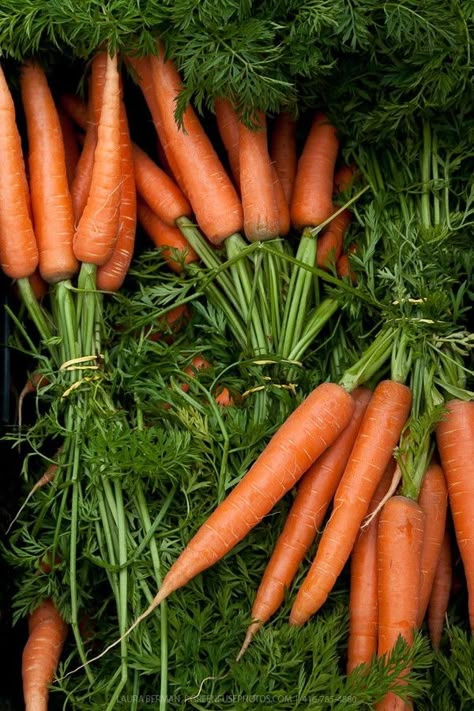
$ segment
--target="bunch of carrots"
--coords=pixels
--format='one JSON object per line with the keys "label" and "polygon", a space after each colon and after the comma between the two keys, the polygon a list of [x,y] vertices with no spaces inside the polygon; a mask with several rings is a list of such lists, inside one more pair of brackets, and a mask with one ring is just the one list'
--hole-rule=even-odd
{"label": "bunch of carrots", "polygon": [[[47,392],[59,393],[51,408],[63,434],[53,462],[37,486],[58,486],[58,506],[52,514],[57,533],[48,566],[68,555],[69,593],[67,612],[81,666],[93,684],[93,658],[87,656],[80,630],[77,576],[81,568],[79,504],[98,480],[81,469],[81,453],[88,445],[86,430],[96,418],[121,418],[107,382],[108,357],[103,352],[103,296],[121,289],[133,258],[137,222],[150,237],[177,278],[196,286],[197,292],[223,313],[242,358],[275,368],[254,391],[254,420],[265,423],[271,413],[270,388],[289,387],[322,330],[350,299],[369,303],[376,333],[357,359],[332,377],[326,376],[294,408],[243,477],[201,526],[162,580],[156,545],[148,541],[159,591],[154,597],[147,583],[142,595],[149,603],[130,625],[128,609],[127,545],[134,545],[122,483],[99,478],[100,521],[105,534],[97,533],[97,548],[110,564],[109,581],[116,599],[118,626],[116,638],[105,651],[120,643],[120,672],[108,708],[112,708],[128,682],[128,637],[166,598],[229,553],[296,486],[296,495],[255,598],[239,660],[263,625],[277,612],[317,537],[315,558],[295,596],[289,622],[298,628],[320,611],[350,560],[350,621],[347,672],[385,655],[388,665],[399,636],[410,647],[427,614],[432,644],[438,648],[449,597],[452,555],[448,521],[448,503],[468,586],[470,625],[474,624],[474,572],[471,559],[474,440],[474,406],[459,353],[469,341],[453,316],[448,327],[424,316],[424,298],[401,291],[397,262],[414,263],[410,286],[417,289],[419,265],[407,252],[423,255],[432,216],[439,230],[449,219],[449,186],[443,206],[432,186],[442,162],[423,128],[424,161],[420,181],[390,162],[356,160],[340,167],[338,133],[325,114],[317,112],[298,156],[296,120],[281,112],[268,136],[266,116],[259,114],[250,128],[227,99],[215,98],[215,118],[226,159],[222,160],[191,105],[184,110],[181,126],[176,119],[176,101],[183,87],[175,66],[158,44],[156,53],[146,58],[124,57],[123,62],[141,89],[157,132],[159,163],[131,140],[118,55],[101,52],[92,60],[87,103],[71,92],[54,100],[43,69],[31,61],[20,70],[21,99],[27,127],[27,155],[24,161],[12,97],[4,77],[0,73],[0,100],[5,120],[0,135],[0,199],[4,208],[0,213],[0,262],[5,273],[17,282],[23,303],[42,341],[37,350],[22,323],[13,315],[23,339],[43,364],[40,381]],[[64,618],[49,598],[31,615],[31,634],[23,659],[26,709],[44,709],[66,635]],[[410,708],[405,692],[408,664],[393,677],[376,708]],[[141,481],[129,499],[143,526],[150,525]],[[354,204],[371,189],[374,199],[357,213],[359,244],[349,243]],[[49,309],[34,295],[37,279],[48,284]],[[392,183],[398,190],[389,206],[376,202]],[[377,271],[370,265],[375,246],[384,254],[385,265]],[[228,390],[216,397],[219,406],[236,405]],[[201,358],[187,374],[193,378],[210,364]],[[39,653],[51,660],[40,668],[32,658]],[[66,545],[59,533],[65,520],[70,528]],[[165,305],[162,316],[186,305],[173,303]],[[362,176],[367,185],[354,195],[353,186]],[[421,183],[421,198],[410,189]]]}

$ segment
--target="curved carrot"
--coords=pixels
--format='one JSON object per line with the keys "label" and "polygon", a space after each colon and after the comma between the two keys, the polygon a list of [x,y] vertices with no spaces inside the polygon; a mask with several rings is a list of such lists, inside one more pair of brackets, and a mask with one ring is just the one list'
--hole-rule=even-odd
{"label": "curved carrot", "polygon": [[29,629],[29,636],[23,652],[22,665],[23,692],[25,704],[25,711],[48,711],[49,686],[53,680],[67,634],[67,625],[59,614],[53,602],[47,598],[30,616],[28,625]]}
{"label": "curved carrot", "polygon": [[291,611],[290,624],[301,625],[313,614],[318,611],[327,598],[350,555],[363,519],[380,480],[390,460],[410,411],[411,403],[411,391],[406,385],[390,380],[378,383],[367,409],[350,457],[335,495],[333,511],[320,540],[314,561],[297,595]]}
{"label": "curved carrot", "polygon": [[239,139],[240,125],[238,117],[230,101],[221,97],[214,99],[214,108],[219,134],[226,150],[231,170],[237,190],[240,190],[240,170],[239,147],[240,137]]}
{"label": "curved carrot", "polygon": [[[384,506],[381,512],[379,521],[377,547],[378,601],[379,608],[378,623],[378,656],[390,653],[400,635],[412,646],[419,606],[421,560],[424,534],[425,516],[420,506],[413,500],[403,496],[393,496]],[[386,696],[376,707],[378,711],[410,710],[411,705],[406,703],[398,696],[390,692]]]}
{"label": "curved carrot", "polygon": [[[378,619],[377,584],[377,533],[380,511],[371,520],[368,526],[361,528],[351,554],[350,579],[349,619],[349,632],[347,656],[347,674],[351,673],[356,667],[363,663],[368,664],[377,653]],[[387,468],[372,498],[368,511],[370,517],[377,509],[389,490],[395,468],[395,460],[392,459]]]}
{"label": "curved carrot", "polygon": [[19,132],[16,124],[15,107],[1,65],[0,68],[0,177],[0,264],[6,275],[14,279],[26,278],[34,273],[38,265],[38,251],[30,215],[29,191]]}
{"label": "curved carrot", "polygon": [[447,405],[447,413],[436,429],[436,437],[442,465],[447,480],[449,499],[457,541],[464,568],[468,591],[468,600],[470,627],[474,632],[474,515],[474,477],[473,473],[474,453],[474,401],[451,400]]}
{"label": "curved carrot", "polygon": [[271,136],[270,147],[270,155],[274,165],[282,187],[288,208],[291,204],[294,184],[296,175],[297,165],[296,130],[296,121],[286,112],[281,112],[276,119]]}
{"label": "curved carrot", "polygon": [[251,614],[252,621],[248,628],[244,642],[237,658],[239,660],[249,645],[253,636],[277,610],[283,602],[285,593],[289,588],[304,557],[314,540],[335,492],[347,462],[364,414],[372,394],[370,390],[362,387],[356,389],[352,394],[355,405],[352,417],[348,425],[329,448],[316,461],[306,472],[299,483],[296,496],[287,518],[285,525],[266,568],[256,595]]}
{"label": "curved carrot", "polygon": [[59,116],[44,72],[38,64],[28,62],[23,65],[20,76],[20,85],[28,135],[28,159],[30,183],[31,201],[35,233],[39,252],[39,267],[41,275],[46,282],[53,283],[71,278],[77,272],[78,264],[73,251],[74,220],[73,209],[67,174],[65,150]]}
{"label": "curved carrot", "polygon": [[333,211],[332,197],[334,177],[334,171],[339,145],[335,129],[324,114],[318,113],[314,118],[310,131],[298,163],[290,209],[292,223],[294,228],[298,229],[317,226],[330,217]]}
{"label": "curved carrot", "polygon": [[434,649],[439,649],[449,600],[451,591],[452,579],[452,561],[451,538],[446,528],[444,534],[437,566],[433,582],[428,608],[427,622],[430,638]]}
{"label": "curved carrot", "polygon": [[165,61],[161,47],[158,56],[152,55],[149,60],[155,93],[155,99],[162,124],[162,134],[160,140],[172,157],[171,167],[176,164],[180,178],[185,187],[184,191],[190,202],[198,224],[211,243],[220,244],[228,237],[241,231],[243,222],[242,207],[235,189],[192,107],[188,105],[183,116],[183,130],[177,125],[175,118],[176,99],[182,89],[182,83],[177,69],[170,60]]}
{"label": "curved carrot", "polygon": [[75,233],[73,245],[75,254],[80,261],[100,266],[110,260],[117,238],[118,224],[121,195],[121,157],[119,148],[120,142],[120,83],[116,56],[107,55],[107,62],[102,106],[98,128],[97,144],[94,154],[94,162],[88,199]]}
{"label": "curved carrot", "polygon": [[162,221],[143,200],[138,200],[137,205],[137,211],[138,221],[156,246],[162,250],[163,257],[171,269],[178,273],[182,271],[182,264],[173,257],[173,251],[184,257],[184,265],[198,260],[197,255],[188,243],[182,233],[177,227],[171,226]]}
{"label": "curved carrot", "polygon": [[418,502],[425,514],[425,530],[422,553],[420,599],[417,626],[420,627],[424,619],[429,601],[446,526],[447,506],[447,486],[445,476],[441,467],[436,464],[431,464],[426,471],[420,491]]}

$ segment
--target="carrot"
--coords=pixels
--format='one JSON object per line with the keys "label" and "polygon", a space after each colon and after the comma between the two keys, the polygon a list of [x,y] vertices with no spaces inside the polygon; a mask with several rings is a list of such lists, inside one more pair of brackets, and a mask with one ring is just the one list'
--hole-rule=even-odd
{"label": "carrot", "polygon": [[292,223],[294,228],[299,229],[317,226],[329,218],[333,211],[332,196],[334,177],[334,171],[339,145],[335,129],[323,113],[316,113],[311,128],[298,163],[290,209]]}
{"label": "carrot", "polygon": [[78,95],[70,93],[64,93],[60,99],[60,105],[64,112],[76,123],[78,127],[85,131],[86,131],[90,119],[87,105]]}
{"label": "carrot", "polygon": [[442,468],[436,464],[431,464],[426,471],[421,488],[418,502],[425,515],[425,531],[423,543],[421,569],[421,582],[420,599],[417,626],[420,627],[425,616],[429,601],[446,526],[447,506],[447,489],[446,480]]}
{"label": "carrot", "polygon": [[446,529],[444,534],[437,566],[434,578],[429,601],[427,619],[430,638],[434,649],[439,649],[447,609],[451,591],[452,577],[452,563],[451,540],[448,530]]}
{"label": "carrot", "polygon": [[188,105],[183,116],[183,130],[177,124],[174,115],[177,97],[183,88],[178,71],[171,60],[164,61],[163,50],[159,46],[159,55],[150,57],[150,66],[154,89],[154,97],[162,124],[160,139],[166,151],[172,158],[171,167],[177,166],[179,178],[185,186],[184,191],[190,202],[198,224],[211,243],[218,245],[231,235],[239,232],[242,228],[243,222],[242,207],[235,189],[192,107]]}
{"label": "carrot", "polygon": [[277,117],[272,132],[270,146],[270,155],[281,184],[286,200],[288,207],[290,207],[297,166],[296,131],[296,121],[286,112],[281,112]]}
{"label": "carrot", "polygon": [[350,457],[335,495],[333,511],[321,538],[313,564],[296,597],[290,616],[290,625],[301,625],[322,606],[349,557],[357,537],[358,531],[379,482],[389,462],[409,413],[411,404],[411,391],[406,385],[386,379],[378,384],[367,409]]}
{"label": "carrot", "polygon": [[[331,263],[335,263],[339,260],[343,247],[345,234],[352,220],[352,215],[350,210],[346,209],[334,218],[319,238],[317,244],[317,266],[321,268],[327,268]],[[348,190],[354,177],[354,167],[343,165],[337,172],[334,178],[334,192],[336,195]]]}
{"label": "carrot", "polygon": [[119,148],[120,142],[120,85],[116,54],[112,58],[107,54],[107,60],[103,98],[98,129],[97,145],[94,154],[94,162],[88,198],[75,233],[73,245],[75,254],[80,261],[99,266],[106,263],[112,255],[117,238],[120,201],[121,197],[121,156]]}
{"label": "carrot", "polygon": [[[363,527],[359,533],[351,555],[350,578],[349,623],[349,632],[347,658],[347,674],[351,673],[359,664],[368,664],[377,653],[378,615],[377,588],[377,532],[380,513],[379,511],[371,520],[368,526]],[[395,461],[392,458],[377,488],[369,506],[368,515],[375,513],[381,502],[389,490],[395,468]]]}
{"label": "carrot", "polygon": [[240,186],[244,219],[244,231],[248,241],[254,241],[270,239],[278,236],[280,223],[277,202],[274,187],[274,179],[268,149],[266,122],[265,114],[259,112],[256,129],[250,129],[240,122],[239,131],[239,148]]}
{"label": "carrot", "polygon": [[37,301],[41,301],[41,300],[46,294],[48,290],[48,285],[41,276],[38,270],[37,270],[27,278],[31,287],[33,293]]}
{"label": "carrot", "polygon": [[71,119],[65,111],[61,108],[58,108],[58,114],[65,152],[66,168],[66,173],[69,187],[71,187],[79,158],[80,151],[74,125]]}
{"label": "carrot", "polygon": [[37,490],[47,485],[52,482],[56,474],[58,467],[56,464],[51,464],[46,470],[44,474],[38,479],[28,493],[23,503],[10,523],[5,533],[8,534],[26,506],[28,502]]}
{"label": "carrot", "polygon": [[120,104],[120,149],[122,182],[121,189],[121,199],[119,207],[119,220],[117,241],[111,256],[105,264],[100,266],[97,271],[97,288],[109,291],[116,291],[121,287],[129,268],[133,255],[135,241],[137,218],[137,203],[133,152],[125,106],[122,97]]}
{"label": "carrot", "polygon": [[372,393],[367,388],[357,388],[352,395],[355,405],[351,421],[334,442],[305,473],[300,482],[295,499],[288,515],[285,525],[266,568],[255,598],[251,613],[252,621],[248,628],[244,642],[237,658],[239,660],[249,645],[254,635],[277,610],[284,601],[285,591],[288,590],[304,557],[314,540],[335,492],[350,454],[353,444]]}
{"label": "carrot", "polygon": [[147,339],[156,342],[165,337],[167,343],[171,343],[173,339],[173,335],[180,331],[181,327],[189,321],[190,313],[186,305],[180,305],[168,311],[164,316],[157,320],[155,328],[151,331],[147,333]]}
{"label": "carrot", "polygon": [[279,222],[278,233],[280,237],[287,235],[290,230],[291,224],[289,208],[284,191],[275,167],[273,163],[271,164],[273,187],[277,208]]}
{"label": "carrot", "polygon": [[30,616],[28,625],[29,629],[29,636],[23,652],[22,663],[23,692],[26,711],[47,711],[48,707],[49,686],[53,680],[67,634],[67,626],[51,600],[46,599],[41,604]]}
{"label": "carrot", "polygon": [[175,254],[183,258],[184,265],[197,260],[197,255],[188,243],[182,233],[177,227],[171,226],[162,221],[150,208],[146,203],[139,199],[137,203],[137,213],[140,224],[156,246],[162,250],[163,257],[171,269],[178,273],[182,271],[182,263],[175,258]]}
{"label": "carrot", "polygon": [[[378,530],[377,549],[378,601],[379,608],[378,623],[378,656],[390,653],[400,635],[412,646],[416,627],[419,603],[421,572],[421,564],[425,519],[425,515],[419,504],[412,499],[402,496],[393,496],[384,506],[381,512]],[[378,711],[410,709],[411,705],[405,702],[390,691],[376,707]]]}
{"label": "carrot", "polygon": [[474,518],[472,513],[474,509],[474,476],[473,472],[474,458],[474,401],[463,401],[454,399],[447,403],[445,417],[436,428],[436,437],[442,465],[447,480],[449,500],[456,536],[465,574],[468,591],[468,600],[470,627],[474,632]]}
{"label": "carrot", "polygon": [[39,261],[36,240],[30,215],[29,192],[20,138],[16,123],[15,108],[3,71],[0,65],[0,165],[0,264],[6,275],[14,279],[28,278],[35,272]]}
{"label": "carrot", "polygon": [[350,245],[346,253],[342,254],[337,261],[336,268],[337,274],[339,278],[349,278],[352,284],[355,285],[357,282],[357,277],[350,264],[349,255],[355,253],[357,249],[357,243],[352,243],[354,244]]}
{"label": "carrot", "polygon": [[[184,373],[191,377],[195,377],[196,373],[200,370],[209,368],[211,365],[203,356],[198,355],[192,358],[191,364],[184,368]],[[234,401],[228,389],[221,385],[215,396],[216,403],[223,407],[234,405]],[[180,387],[183,392],[189,392],[189,387],[188,383],[182,383]]]}
{"label": "carrot", "polygon": [[22,422],[22,413],[24,400],[29,395],[35,393],[39,385],[45,385],[49,382],[47,378],[44,374],[38,373],[32,373],[27,379],[18,397],[18,426],[21,430]]}
{"label": "carrot", "polygon": [[221,97],[214,99],[214,108],[219,134],[227,153],[230,167],[234,180],[236,188],[240,191],[240,170],[239,147],[240,137],[239,139],[240,123],[238,117],[230,101]]}
{"label": "carrot", "polygon": [[76,273],[78,266],[77,260],[73,252],[74,218],[73,209],[67,174],[65,150],[58,113],[44,72],[38,64],[28,62],[23,65],[20,78],[22,100],[25,113],[28,136],[28,158],[31,198],[34,227],[39,253],[39,269],[44,280],[51,283],[69,279]]}

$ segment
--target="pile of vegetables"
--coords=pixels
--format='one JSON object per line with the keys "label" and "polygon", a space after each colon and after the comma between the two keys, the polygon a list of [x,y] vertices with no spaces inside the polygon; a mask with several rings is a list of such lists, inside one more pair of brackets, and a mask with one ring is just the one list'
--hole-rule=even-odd
{"label": "pile of vegetables", "polygon": [[[469,80],[473,17],[467,4],[455,2],[349,3],[235,2],[86,2],[79,9],[64,3],[5,3],[0,19],[0,46],[6,58],[0,72],[0,265],[17,290],[17,307],[7,309],[13,326],[11,345],[29,359],[28,381],[18,400],[18,423],[4,435],[21,453],[25,498],[12,517],[1,548],[15,579],[12,622],[27,618],[29,631],[22,662],[25,708],[258,708],[443,709],[472,703],[474,573],[472,569],[474,425],[470,288],[474,215],[472,84]],[[24,418],[25,402],[36,401]]]}

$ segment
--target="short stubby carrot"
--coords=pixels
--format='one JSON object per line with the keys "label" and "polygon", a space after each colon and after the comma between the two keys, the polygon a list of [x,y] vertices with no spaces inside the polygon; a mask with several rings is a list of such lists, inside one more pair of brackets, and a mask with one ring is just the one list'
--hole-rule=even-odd
{"label": "short stubby carrot", "polygon": [[238,659],[242,656],[257,631],[277,610],[283,602],[285,594],[289,588],[305,555],[313,542],[330,504],[347,462],[364,414],[372,394],[369,389],[362,387],[356,389],[352,394],[355,405],[351,421],[334,442],[316,461],[306,472],[299,483],[296,496],[287,518],[285,525],[266,568],[255,598],[251,613],[252,621],[248,628]]}
{"label": "short stubby carrot", "polygon": [[459,550],[463,563],[468,591],[469,616],[471,631],[474,631],[474,464],[474,401],[463,401],[454,399],[447,403],[445,416],[436,428],[436,437],[442,465],[447,480],[449,500]]}
{"label": "short stubby carrot", "polygon": [[439,649],[452,586],[452,546],[451,537],[447,528],[444,534],[437,566],[432,586],[428,608],[427,619],[428,629],[431,641],[434,649]]}
{"label": "short stubby carrot", "polygon": [[283,111],[276,118],[270,140],[270,155],[283,190],[288,207],[290,207],[297,166],[296,123],[289,113]]}
{"label": "short stubby carrot", "polygon": [[330,217],[333,211],[332,197],[335,167],[339,146],[336,130],[330,123],[325,115],[321,113],[316,113],[311,128],[298,163],[290,209],[291,219],[294,229],[300,229],[318,226]]}
{"label": "short stubby carrot", "polygon": [[67,633],[67,626],[51,599],[46,599],[41,604],[30,616],[28,624],[29,636],[23,652],[22,663],[23,692],[25,704],[25,711],[47,711],[48,707],[49,687],[54,678]]}
{"label": "short stubby carrot", "polygon": [[[412,499],[398,495],[390,498],[381,511],[378,530],[377,549],[378,601],[379,610],[378,619],[378,642],[377,653],[379,657],[392,651],[398,638],[402,636],[409,645],[413,645],[414,633],[417,626],[421,573],[421,564],[425,519],[425,515],[418,503]],[[377,711],[408,710],[411,706],[399,697],[390,691],[376,707]]]}
{"label": "short stubby carrot", "polygon": [[378,484],[391,458],[409,414],[411,405],[411,391],[407,386],[392,380],[385,380],[378,383],[367,409],[347,465],[335,495],[333,510],[319,543],[314,561],[296,596],[290,616],[290,625],[301,625],[323,605],[349,557],[362,522]]}
{"label": "short stubby carrot", "polygon": [[14,103],[1,66],[0,67],[0,205],[0,265],[6,275],[14,279],[28,278],[35,272],[39,261],[37,245],[30,214],[30,198],[20,137],[17,126]]}
{"label": "short stubby carrot", "polygon": [[214,108],[219,135],[226,150],[230,167],[236,188],[240,191],[240,182],[239,139],[240,122],[236,113],[230,101],[222,97],[217,97],[214,101]]}
{"label": "short stubby carrot", "polygon": [[44,280],[51,283],[69,279],[75,274],[78,268],[78,263],[73,251],[74,219],[73,208],[67,172],[65,148],[60,120],[44,71],[37,63],[28,62],[23,65],[20,76],[20,86],[28,136],[28,159],[31,200],[34,227],[39,253],[39,270]]}
{"label": "short stubby carrot", "polygon": [[[138,220],[140,224],[156,246],[162,250],[163,257],[171,269],[177,273],[181,272],[184,264],[188,264],[192,262],[197,261],[198,257],[193,249],[188,243],[179,228],[167,224],[160,219],[143,200],[139,199],[137,203],[137,210]],[[178,261],[178,257],[182,257],[182,262]]]}

